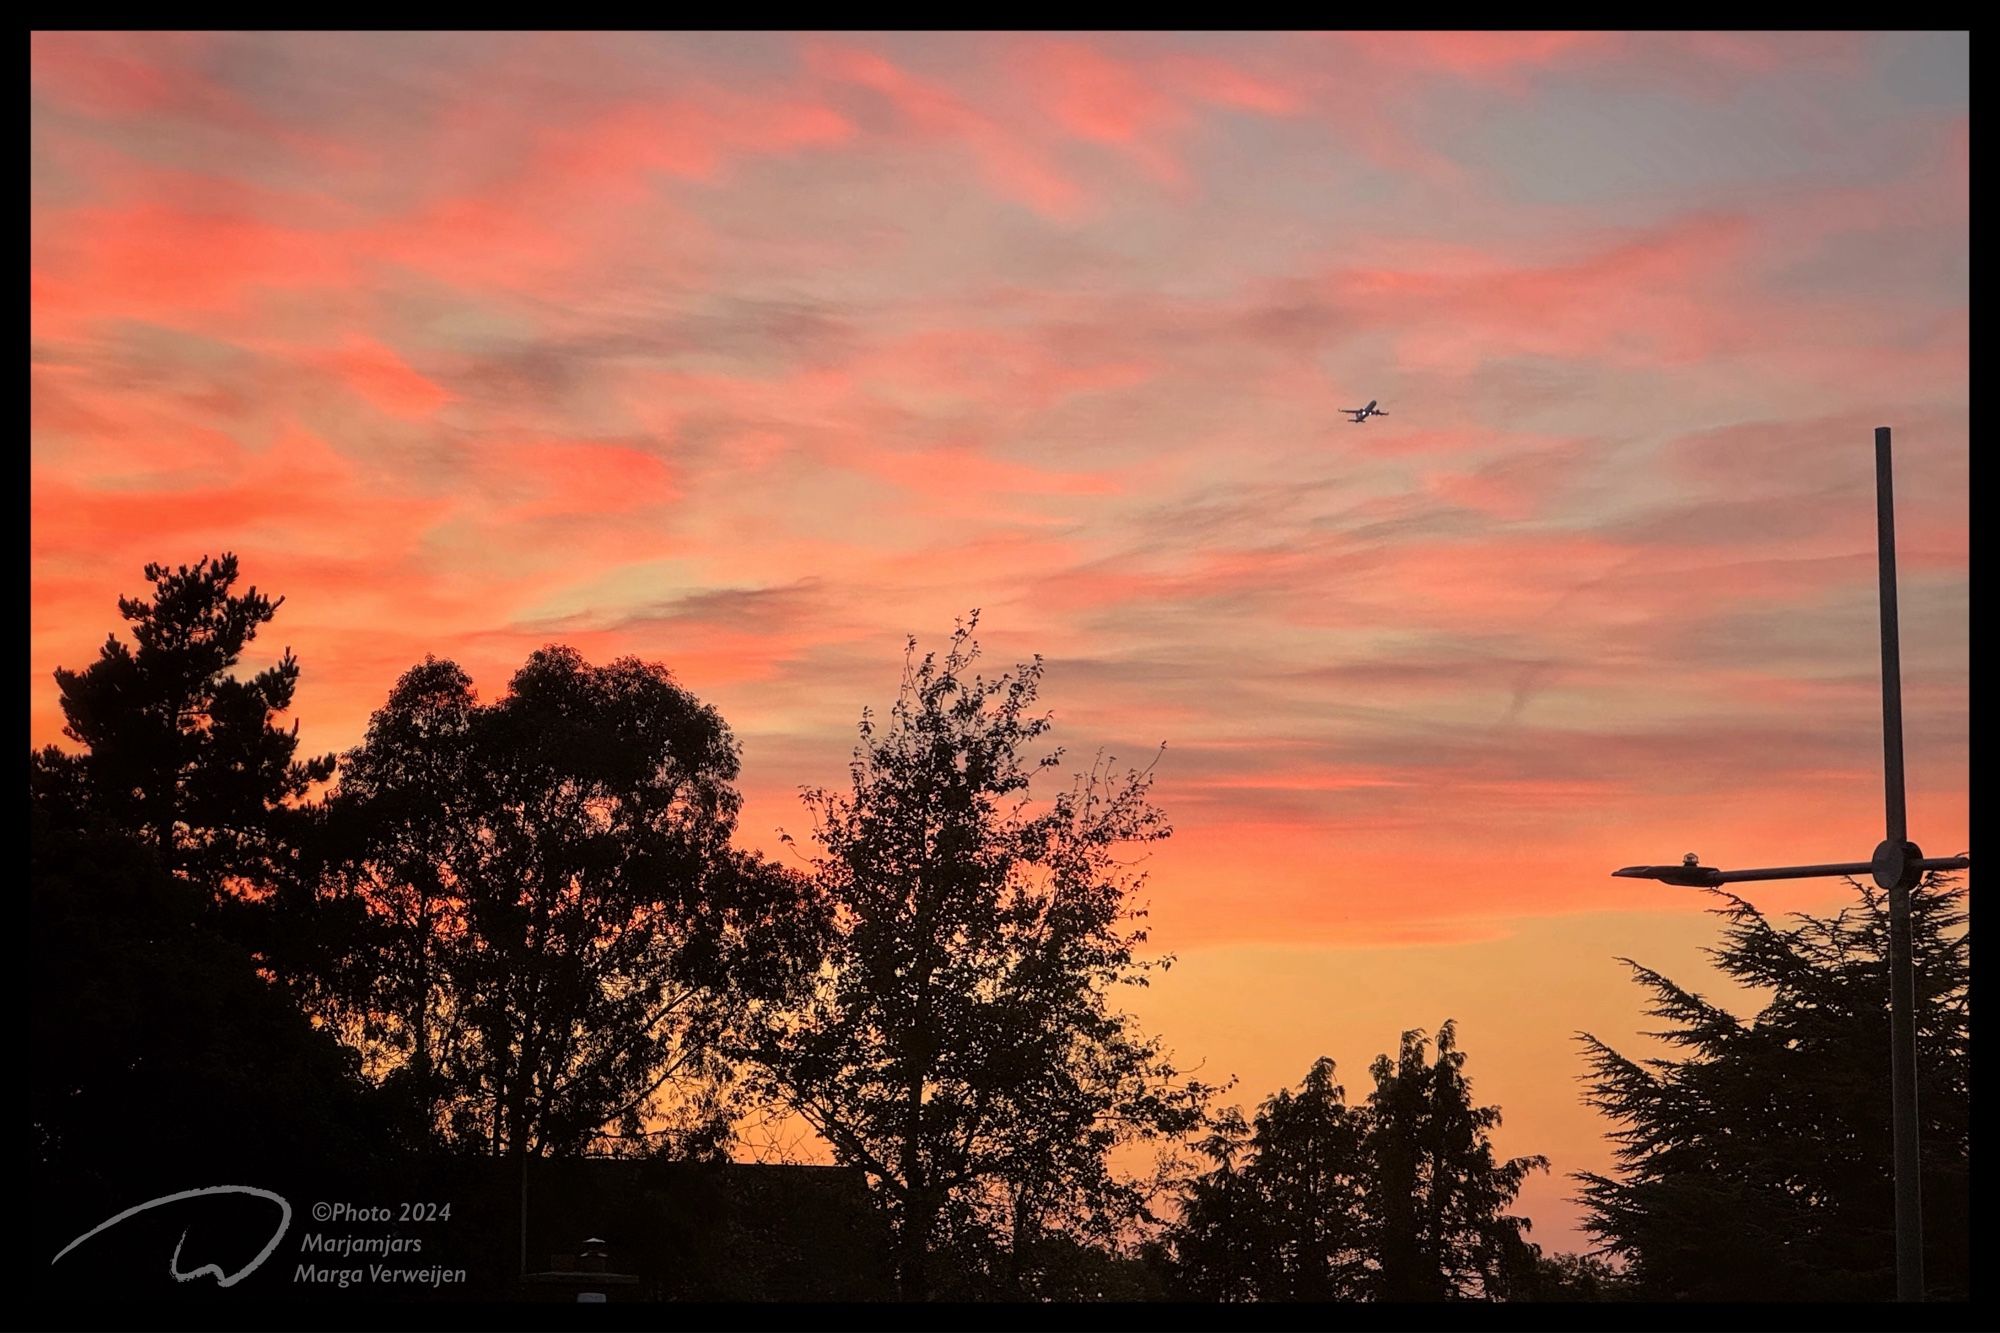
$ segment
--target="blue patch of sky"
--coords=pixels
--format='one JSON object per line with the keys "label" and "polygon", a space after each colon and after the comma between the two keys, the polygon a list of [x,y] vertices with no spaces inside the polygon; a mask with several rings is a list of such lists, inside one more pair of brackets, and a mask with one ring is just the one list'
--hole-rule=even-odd
{"label": "blue patch of sky", "polygon": [[1907,135],[1884,132],[1884,127],[1917,111],[1955,103],[1950,51],[1918,45],[1887,48],[1860,78],[1820,70],[1744,81],[1734,98],[1698,100],[1667,87],[1608,88],[1602,75],[1549,81],[1530,99],[1494,106],[1457,147],[1461,156],[1491,171],[1511,199],[1529,204],[1586,204],[1628,197],[1671,196],[1686,204],[1726,204],[1732,196],[1784,182],[1860,182],[1899,175],[1909,167]]}

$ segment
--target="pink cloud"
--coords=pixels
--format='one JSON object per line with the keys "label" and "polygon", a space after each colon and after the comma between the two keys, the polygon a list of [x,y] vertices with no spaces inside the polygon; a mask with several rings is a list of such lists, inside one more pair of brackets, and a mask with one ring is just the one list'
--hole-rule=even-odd
{"label": "pink cloud", "polygon": [[1187,105],[1163,91],[1131,64],[1113,59],[1086,42],[1070,40],[1041,40],[1020,44],[1013,61],[1026,85],[1035,93],[1039,105],[1064,133],[1121,150],[1159,180],[1178,185],[1185,179],[1180,163],[1163,140],[1180,132],[1192,118]]}
{"label": "pink cloud", "polygon": [[641,173],[652,172],[694,180],[712,180],[733,159],[839,145],[854,136],[853,124],[831,107],[810,101],[766,99],[712,91],[701,96],[662,102],[627,100],[575,123],[543,129],[526,173],[574,183],[636,183]]}
{"label": "pink cloud", "polygon": [[585,517],[616,515],[670,503],[679,495],[670,469],[660,457],[633,447],[592,441],[556,440],[480,442],[472,446],[471,470],[490,494],[503,499],[494,519],[503,521],[542,518],[558,515]]}
{"label": "pink cloud", "polygon": [[376,493],[356,465],[314,433],[292,425],[266,449],[237,451],[206,485],[124,487],[78,485],[50,466],[36,470],[31,491],[31,547],[38,559],[93,548],[113,567],[137,567],[148,560],[168,559],[169,549],[224,549],[235,539],[286,542],[296,548],[325,543],[331,550],[360,545],[381,558],[412,554],[426,518],[440,514],[444,502]]}
{"label": "pink cloud", "polygon": [[350,334],[340,348],[324,355],[324,362],[343,384],[377,408],[392,415],[410,419],[428,418],[455,395],[411,367],[394,349],[362,334]]}
{"label": "pink cloud", "polygon": [[218,89],[188,68],[190,60],[213,46],[212,34],[188,32],[123,33],[37,32],[31,34],[31,83],[37,95],[90,115],[123,118],[180,110],[214,108],[222,100]]}
{"label": "pink cloud", "polygon": [[204,212],[163,205],[140,204],[122,208],[84,207],[47,220],[36,236],[35,336],[63,336],[84,321],[117,317],[168,320],[189,315],[246,314],[258,293],[278,288],[342,288],[355,280],[352,256],[339,233],[274,224],[246,216]]}
{"label": "pink cloud", "polygon": [[1604,56],[1617,50],[1627,39],[1622,34],[1599,32],[1525,31],[1407,31],[1340,34],[1340,42],[1354,50],[1361,61],[1512,84],[1516,74]]}
{"label": "pink cloud", "polygon": [[1040,468],[996,458],[974,446],[962,444],[933,445],[916,454],[882,450],[848,451],[831,460],[914,492],[934,502],[960,502],[976,510],[1008,495],[1081,496],[1116,494],[1122,487],[1118,477],[1104,472],[1077,472]]}
{"label": "pink cloud", "polygon": [[864,88],[884,96],[919,135],[961,144],[970,152],[987,182],[1007,196],[1046,216],[1060,220],[1076,218],[1086,206],[1085,190],[1053,162],[1047,152],[996,118],[981,111],[943,85],[914,75],[876,52],[845,44],[817,40],[806,49],[809,68],[822,77]]}
{"label": "pink cloud", "polygon": [[1306,104],[1303,95],[1280,80],[1255,73],[1219,58],[1188,53],[1176,53],[1162,56],[1157,63],[1158,78],[1167,85],[1183,89],[1204,102],[1273,116],[1294,116],[1303,113]]}

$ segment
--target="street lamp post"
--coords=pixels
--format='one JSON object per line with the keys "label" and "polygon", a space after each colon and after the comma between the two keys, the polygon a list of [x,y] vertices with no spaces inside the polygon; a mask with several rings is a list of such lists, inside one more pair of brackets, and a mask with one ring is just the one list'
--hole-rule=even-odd
{"label": "street lamp post", "polygon": [[1711,887],[1733,882],[1870,874],[1888,896],[1890,925],[1892,1130],[1894,1169],[1897,1299],[1920,1302],[1924,1295],[1921,1222],[1919,1131],[1916,1077],[1914,974],[1911,933],[1911,892],[1926,871],[1970,868],[1969,855],[1928,858],[1907,838],[1890,428],[1877,427],[1875,439],[1886,834],[1870,861],[1733,870],[1703,866],[1692,852],[1678,865],[1627,867],[1613,872],[1616,876],[1653,879],[1682,886]]}

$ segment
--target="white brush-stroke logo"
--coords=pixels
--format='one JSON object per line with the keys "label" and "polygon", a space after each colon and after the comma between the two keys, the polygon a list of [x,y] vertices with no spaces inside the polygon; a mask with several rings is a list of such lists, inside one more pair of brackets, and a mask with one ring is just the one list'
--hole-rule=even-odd
{"label": "white brush-stroke logo", "polygon": [[287,1200],[272,1191],[243,1185],[222,1185],[182,1191],[153,1199],[122,1211],[73,1240],[51,1260],[51,1266],[82,1244],[103,1232],[143,1212],[191,1198],[230,1194],[244,1194],[268,1200],[278,1205],[281,1215],[277,1228],[263,1249],[247,1264],[233,1273],[227,1273],[217,1264],[203,1264],[188,1272],[180,1271],[179,1260],[188,1231],[184,1229],[170,1259],[169,1273],[178,1282],[184,1283],[205,1275],[214,1276],[219,1287],[230,1287],[257,1270],[275,1251],[289,1229],[292,1211]]}

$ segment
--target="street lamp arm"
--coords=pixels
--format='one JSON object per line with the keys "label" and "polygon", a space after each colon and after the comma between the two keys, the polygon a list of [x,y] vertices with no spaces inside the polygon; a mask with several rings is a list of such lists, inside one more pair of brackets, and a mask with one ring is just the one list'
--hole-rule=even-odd
{"label": "street lamp arm", "polygon": [[1744,869],[1718,871],[1716,883],[1831,877],[1856,877],[1870,874],[1873,868],[1873,862],[1859,862],[1816,865]]}

